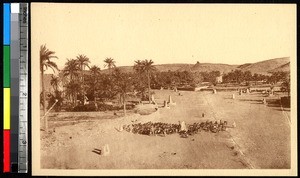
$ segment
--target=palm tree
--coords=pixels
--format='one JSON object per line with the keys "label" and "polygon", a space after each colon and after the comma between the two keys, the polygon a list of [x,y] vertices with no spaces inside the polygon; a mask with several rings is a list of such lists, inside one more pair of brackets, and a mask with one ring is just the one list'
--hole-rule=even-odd
{"label": "palm tree", "polygon": [[65,86],[66,88],[66,92],[65,90],[67,97],[68,95],[70,99],[73,104],[76,105],[77,98],[77,94],[80,92],[79,87],[79,83],[75,81],[71,81]]}
{"label": "palm tree", "polygon": [[[44,116],[46,113],[46,97],[44,85],[44,72],[49,68],[51,68],[55,73],[55,70],[53,69],[59,70],[55,62],[51,61],[52,58],[57,58],[57,56],[54,56],[55,52],[48,49],[47,49],[46,45],[41,45],[40,48],[40,70],[41,74],[42,88],[43,100],[43,104]],[[45,131],[49,130],[48,129],[48,126],[47,119],[45,116]]]}
{"label": "palm tree", "polygon": [[57,76],[52,75],[51,78],[52,76],[50,83],[54,90],[55,92],[56,90],[57,92],[58,88],[60,82],[60,78]]}
{"label": "palm tree", "polygon": [[[63,76],[65,77],[69,77],[70,79],[69,84],[72,83],[72,85],[67,85],[67,90],[74,90],[74,92],[72,92],[68,91],[68,92],[73,99],[73,102],[76,106],[77,98],[77,92],[78,88],[76,88],[69,87],[71,86],[75,86],[75,83],[77,87],[78,87],[78,82],[76,77],[78,77],[80,72],[80,67],[79,69],[78,61],[74,59],[67,59],[67,63],[66,61],[65,66],[63,72]],[[76,93],[75,91],[76,89]]]}
{"label": "palm tree", "polygon": [[78,65],[80,69],[81,73],[81,79],[80,83],[81,82],[82,91],[83,101],[85,97],[84,77],[83,71],[85,70],[85,67],[91,68],[89,66],[90,61],[88,57],[84,55],[78,55],[76,58],[78,62]]}
{"label": "palm tree", "polygon": [[64,77],[68,76],[70,77],[70,81],[74,81],[76,76],[77,78],[79,75],[80,67],[79,69],[78,61],[74,59],[67,59],[67,63],[66,61],[65,66],[63,70],[63,75]]}
{"label": "palm tree", "polygon": [[128,92],[132,91],[133,88],[131,76],[129,74],[123,73],[118,69],[115,69],[113,75],[115,81],[116,87],[116,91],[120,94],[120,98],[122,98],[123,106],[124,115],[126,115],[126,97]]}
{"label": "palm tree", "polygon": [[94,65],[90,67],[90,72],[91,70],[92,75],[97,76],[95,75],[99,75],[101,70],[100,67],[99,67],[95,65]]}
{"label": "palm tree", "polygon": [[90,61],[88,57],[84,55],[78,55],[76,58],[78,62],[79,67],[82,71],[85,70],[85,67],[91,68],[89,66]]}
{"label": "palm tree", "polygon": [[116,67],[115,62],[113,58],[107,58],[103,61],[105,62],[104,67],[108,67],[109,73],[112,74],[111,71],[112,73],[111,69],[114,67]]}
{"label": "palm tree", "polygon": [[151,59],[149,60],[146,59],[142,61],[140,60],[135,61],[134,68],[135,71],[139,74],[146,74],[148,81],[148,94],[149,104],[151,101],[151,96],[150,79],[151,73],[153,73],[156,69],[153,65],[154,62]]}
{"label": "palm tree", "polygon": [[91,77],[93,80],[92,84],[94,99],[95,105],[96,103],[96,89],[98,81],[98,76],[100,75],[100,71],[101,71],[100,67],[99,67],[95,65],[94,65],[90,67],[91,75],[92,75]]}

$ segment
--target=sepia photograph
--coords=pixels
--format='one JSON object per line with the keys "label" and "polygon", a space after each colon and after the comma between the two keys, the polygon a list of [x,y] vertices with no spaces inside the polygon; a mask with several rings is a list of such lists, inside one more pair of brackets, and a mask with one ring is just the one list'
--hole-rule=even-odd
{"label": "sepia photograph", "polygon": [[297,171],[297,140],[296,45],[296,5],[287,4],[133,4],[31,3],[32,124],[32,147],[33,175],[216,175],[294,175]]}

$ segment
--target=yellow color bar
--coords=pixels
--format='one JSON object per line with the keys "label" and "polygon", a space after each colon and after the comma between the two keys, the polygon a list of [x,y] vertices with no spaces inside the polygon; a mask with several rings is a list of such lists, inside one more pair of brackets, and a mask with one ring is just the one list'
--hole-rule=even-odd
{"label": "yellow color bar", "polygon": [[10,128],[10,88],[4,88],[4,98],[3,96],[4,102],[4,128],[5,130],[9,130]]}

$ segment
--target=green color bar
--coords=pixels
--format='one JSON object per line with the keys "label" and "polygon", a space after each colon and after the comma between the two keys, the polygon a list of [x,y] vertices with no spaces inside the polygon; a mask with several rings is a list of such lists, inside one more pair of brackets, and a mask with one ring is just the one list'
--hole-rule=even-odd
{"label": "green color bar", "polygon": [[10,88],[10,46],[8,46],[4,45],[3,48],[3,87],[6,88]]}

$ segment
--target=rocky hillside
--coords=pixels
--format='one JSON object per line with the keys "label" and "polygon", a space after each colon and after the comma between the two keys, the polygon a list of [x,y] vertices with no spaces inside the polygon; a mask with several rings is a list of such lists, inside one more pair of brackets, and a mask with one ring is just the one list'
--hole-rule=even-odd
{"label": "rocky hillside", "polygon": [[290,70],[290,62],[287,63],[276,68],[269,71],[267,71],[271,73],[274,72],[280,72],[278,71],[285,72],[289,72]]}
{"label": "rocky hillside", "polygon": [[[155,65],[158,71],[181,71],[202,72],[219,71],[222,73],[227,73],[233,70],[251,71],[254,75],[254,73],[263,74],[270,74],[270,72],[279,71],[289,71],[290,69],[290,61],[289,57],[282,57],[284,58],[280,58],[270,59],[254,63],[247,63],[240,65],[218,64],[220,63],[202,63],[198,62],[195,64],[163,64]],[[117,67],[123,72],[134,72],[132,66],[121,66]],[[105,68],[103,71],[105,74],[107,71]]]}
{"label": "rocky hillside", "polygon": [[252,64],[245,67],[240,70],[245,71],[250,70],[252,73],[267,74],[271,71],[284,65],[290,62],[290,61],[289,57],[286,57],[282,58],[278,58],[266,60],[255,63]]}

